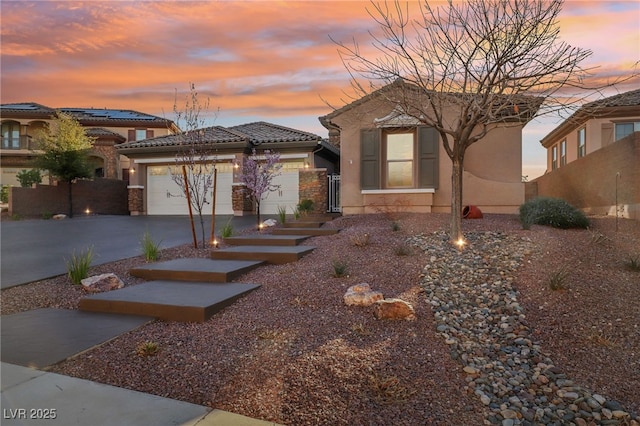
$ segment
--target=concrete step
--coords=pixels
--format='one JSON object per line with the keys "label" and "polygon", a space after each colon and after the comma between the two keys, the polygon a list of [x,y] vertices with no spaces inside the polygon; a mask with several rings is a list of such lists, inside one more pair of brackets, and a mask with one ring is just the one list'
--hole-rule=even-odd
{"label": "concrete step", "polygon": [[215,249],[210,252],[213,259],[236,260],[246,260],[263,261],[274,264],[280,264],[294,262],[315,249],[315,247],[309,246],[238,246],[221,249]]}
{"label": "concrete step", "polygon": [[274,228],[272,231],[272,235],[295,235],[318,236],[333,235],[339,232],[341,229],[333,228]]}
{"label": "concrete step", "polygon": [[133,314],[154,317],[167,321],[190,322],[203,322],[244,295],[260,287],[258,284],[238,283],[182,282],[177,281],[159,280],[93,295],[82,298],[78,304],[81,311],[126,314]]}
{"label": "concrete step", "polygon": [[143,278],[147,280],[168,280],[198,282],[227,282],[261,265],[264,262],[258,261],[236,260],[215,260],[207,258],[181,258],[168,261],[151,263],[131,269],[129,272],[132,276]]}
{"label": "concrete step", "polygon": [[291,221],[289,222],[285,222],[285,223],[281,225],[286,228],[317,228],[321,227],[324,223],[325,222],[319,221]]}
{"label": "concrete step", "polygon": [[256,235],[251,235],[225,238],[223,241],[227,244],[236,246],[241,245],[252,245],[289,246],[294,246],[299,244],[311,236],[308,235],[283,235],[261,234],[254,234]]}

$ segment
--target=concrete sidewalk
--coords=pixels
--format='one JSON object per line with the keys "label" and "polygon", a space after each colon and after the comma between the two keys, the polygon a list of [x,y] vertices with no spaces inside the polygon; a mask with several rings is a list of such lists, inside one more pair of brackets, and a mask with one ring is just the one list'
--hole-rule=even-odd
{"label": "concrete sidewalk", "polygon": [[104,426],[161,426],[165,425],[202,426],[266,426],[274,424],[202,406],[65,376],[31,369],[6,363],[0,365],[2,375],[1,394],[2,415],[0,422],[3,426],[26,425],[47,425],[58,426],[81,425]]}

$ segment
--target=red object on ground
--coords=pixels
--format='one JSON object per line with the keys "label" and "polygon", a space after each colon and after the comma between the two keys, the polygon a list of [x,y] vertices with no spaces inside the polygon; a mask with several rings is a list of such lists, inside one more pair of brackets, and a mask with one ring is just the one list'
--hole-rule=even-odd
{"label": "red object on ground", "polygon": [[483,215],[480,209],[476,206],[470,205],[471,206],[466,206],[464,207],[462,212],[464,220],[465,219],[478,219],[483,218]]}

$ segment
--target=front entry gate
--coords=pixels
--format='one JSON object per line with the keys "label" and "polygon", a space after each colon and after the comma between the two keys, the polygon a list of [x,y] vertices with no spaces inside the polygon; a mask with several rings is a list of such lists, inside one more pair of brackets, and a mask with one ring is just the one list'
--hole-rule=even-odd
{"label": "front entry gate", "polygon": [[340,175],[328,175],[328,198],[327,212],[332,213],[337,213],[341,212],[340,201]]}

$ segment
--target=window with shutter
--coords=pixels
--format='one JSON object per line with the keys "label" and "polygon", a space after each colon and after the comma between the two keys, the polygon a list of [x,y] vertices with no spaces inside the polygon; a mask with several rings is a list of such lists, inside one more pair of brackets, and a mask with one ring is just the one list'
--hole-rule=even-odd
{"label": "window with shutter", "polygon": [[380,129],[366,129],[361,131],[361,189],[380,189]]}
{"label": "window with shutter", "polygon": [[361,190],[390,189],[408,189],[412,188],[433,189],[438,188],[438,169],[439,135],[435,129],[421,126],[416,128],[403,128],[367,129],[361,131]]}

